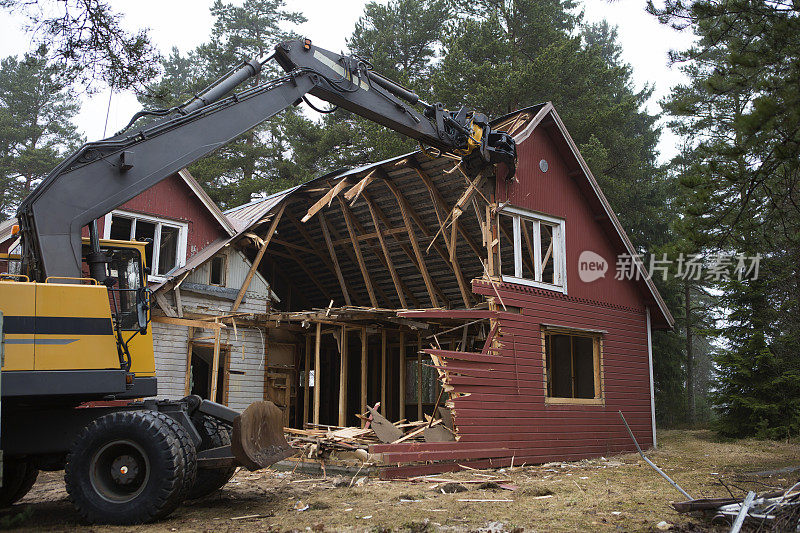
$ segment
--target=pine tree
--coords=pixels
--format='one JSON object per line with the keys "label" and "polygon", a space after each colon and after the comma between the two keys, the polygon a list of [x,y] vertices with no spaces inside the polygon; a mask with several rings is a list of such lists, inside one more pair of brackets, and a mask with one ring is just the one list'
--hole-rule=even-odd
{"label": "pine tree", "polygon": [[107,3],[100,0],[0,0],[0,9],[24,15],[29,21],[25,28],[30,35],[35,49],[46,50],[48,63],[57,66],[63,83],[79,84],[90,90],[94,90],[97,81],[103,81],[115,89],[138,88],[156,76],[159,55],[153,46],[145,30],[130,32],[120,24],[121,16]]}
{"label": "pine tree", "polygon": [[720,330],[725,343],[716,358],[718,376],[716,400],[723,434],[783,437],[800,431],[800,395],[797,327],[800,323],[798,252],[800,248],[800,81],[800,15],[795,1],[699,0],[688,4],[669,0],[662,10],[650,4],[649,10],[674,27],[691,29],[699,36],[696,46],[672,55],[690,77],[690,83],[676,88],[667,102],[667,109],[677,120],[677,130],[686,137],[696,163],[681,182],[686,191],[685,213],[692,221],[692,234],[703,236],[707,250],[763,257],[758,279],[736,277],[720,284],[722,308],[728,312]]}
{"label": "pine tree", "polygon": [[[301,14],[284,9],[285,2],[281,0],[246,0],[240,5],[216,0],[210,10],[215,19],[210,40],[184,56],[174,49],[163,63],[164,74],[157,82],[148,86],[140,100],[147,108],[168,108],[181,103],[244,60],[262,56],[280,42],[297,36],[290,28],[305,20]],[[224,208],[237,205],[250,201],[252,195],[279,190],[295,184],[302,179],[296,173],[296,166],[291,160],[292,149],[287,128],[302,128],[308,125],[297,109],[288,109],[191,166],[190,170],[214,200]],[[241,90],[278,75],[276,67],[268,66],[260,74],[236,90]]]}
{"label": "pine tree", "polygon": [[48,64],[45,51],[41,50],[35,54],[26,54],[22,60],[15,57],[7,57],[0,62],[0,214],[5,218],[12,215],[17,205],[60,160],[64,152],[73,150],[82,140],[71,120],[80,108],[74,96],[63,85],[62,69]]}

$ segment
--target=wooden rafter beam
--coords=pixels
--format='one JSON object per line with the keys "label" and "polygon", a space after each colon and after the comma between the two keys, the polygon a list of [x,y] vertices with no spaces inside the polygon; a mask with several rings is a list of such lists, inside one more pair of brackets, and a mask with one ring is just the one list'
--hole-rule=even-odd
{"label": "wooden rafter beam", "polygon": [[323,284],[321,284],[316,275],[310,270],[306,264],[291,248],[287,248],[287,252],[290,258],[299,265],[306,275],[319,290],[326,299],[329,300],[333,299],[331,295],[327,290]]}
{"label": "wooden rafter beam", "polygon": [[[368,248],[385,269],[389,269],[381,250],[378,249],[372,240],[367,240],[366,244]],[[403,282],[401,277],[400,280],[401,286],[408,297],[415,303],[416,307],[420,307],[419,300],[416,299],[412,291]],[[353,223],[358,232],[363,235],[367,233],[366,229],[361,222],[356,214],[353,211]],[[390,299],[379,285],[374,286],[381,296],[385,301],[390,301]],[[386,227],[391,227],[385,215],[382,219]],[[393,231],[391,234],[396,240],[399,239],[398,233]],[[377,205],[372,202],[380,216],[381,212]],[[361,194],[366,198],[368,197],[367,192],[365,191]],[[406,232],[404,226],[402,234]],[[409,249],[409,254],[412,254]]]}
{"label": "wooden rafter beam", "polygon": [[[416,160],[410,158],[409,162],[425,185],[432,197],[437,211],[437,218],[439,215],[439,210],[443,211],[445,218],[439,217],[440,226],[446,222],[446,215],[452,211],[452,207],[446,202],[432,179],[424,171]],[[461,226],[458,226],[458,233],[462,236],[473,251],[479,260],[484,257],[480,248],[469,233]]]}
{"label": "wooden rafter beam", "polygon": [[[419,270],[419,265],[412,249],[400,236],[396,234],[391,235],[400,248],[415,267]],[[377,215],[379,219],[384,226],[391,226],[389,219],[377,203],[373,199],[373,204]],[[400,280],[406,294],[412,301],[417,309],[423,306],[415,295],[403,282],[401,276]],[[434,288],[438,297],[439,297],[449,305],[449,301],[433,279]],[[363,194],[366,199],[367,194],[365,191]],[[373,252],[378,253],[373,247]]]}
{"label": "wooden rafter beam", "polygon": [[349,183],[346,179],[340,181],[329,190],[316,202],[311,206],[305,216],[301,220],[301,222],[305,223],[318,212],[326,206],[330,206],[333,200]]}
{"label": "wooden rafter beam", "polygon": [[382,250],[385,258],[386,264],[391,276],[399,300],[402,308],[407,309],[407,304],[401,283],[402,283],[392,261],[391,256],[381,231],[374,204],[368,196],[363,196],[368,207],[373,224]]}
{"label": "wooden rafter beam", "polygon": [[[292,223],[306,242],[310,249],[314,250],[317,256],[326,266],[331,273],[336,277],[339,282],[343,297],[347,305],[353,305],[348,302],[353,291],[346,279],[340,278],[336,271],[338,264],[334,264],[331,259],[330,252],[326,245],[326,249],[322,250],[317,242],[305,227],[292,217]],[[323,232],[323,238],[325,233]]]}
{"label": "wooden rafter beam", "polygon": [[342,198],[337,198],[341,209],[357,260],[358,265],[361,271],[371,303],[373,307],[379,307],[373,286],[371,278],[365,264],[360,246],[354,226],[352,213],[346,203]]}
{"label": "wooden rafter beam", "polygon": [[327,221],[321,210],[318,214],[319,221],[323,235],[337,279],[347,306],[352,306],[350,294],[340,267],[337,255],[330,236],[330,229]]}
{"label": "wooden rafter beam", "polygon": [[[470,290],[467,285],[460,267],[457,256],[457,237],[460,226],[457,219],[453,219],[450,238],[444,238],[450,264],[456,278],[463,301],[467,308],[471,307]],[[435,186],[433,182],[421,168],[417,165],[413,165],[416,172],[425,185],[429,192],[434,210],[437,214],[437,218],[441,227],[443,223],[443,217],[449,212],[444,201]],[[465,235],[466,239],[469,239],[469,235]]]}
{"label": "wooden rafter beam", "polygon": [[[406,231],[404,227],[389,227],[381,231],[384,236],[398,234],[402,234]],[[366,232],[360,233],[357,237],[359,242],[364,241],[371,241],[377,238],[377,234],[373,231],[374,232]],[[334,239],[333,244],[337,246],[345,244],[350,245],[350,240],[348,237],[347,239],[335,240]]]}
{"label": "wooden rafter beam", "polygon": [[412,221],[406,201],[394,183],[384,174],[383,181],[395,197],[398,204],[417,263],[425,284],[431,303],[433,307],[439,307],[439,302],[436,296],[432,280],[429,273],[422,256],[416,236],[412,225]]}
{"label": "wooden rafter beam", "polygon": [[[339,234],[334,225],[329,222],[328,226],[333,243],[340,242],[344,242],[349,243],[350,241],[343,238],[341,234]],[[357,261],[351,245],[347,245],[342,248],[350,262],[355,265],[357,265]],[[374,288],[380,300],[387,301],[392,301],[380,285],[375,285]],[[371,241],[367,241],[368,249],[372,251],[381,262],[383,261],[382,255],[375,247]],[[353,222],[356,230],[363,233],[364,229],[354,214]],[[360,293],[354,291],[356,295]],[[356,297],[352,294],[350,295],[354,297]]]}
{"label": "wooden rafter beam", "polygon": [[236,311],[241,303],[257,270],[267,248],[277,228],[278,224],[281,219],[286,207],[286,202],[280,208],[273,218],[267,233],[252,264],[231,308],[232,313]]}

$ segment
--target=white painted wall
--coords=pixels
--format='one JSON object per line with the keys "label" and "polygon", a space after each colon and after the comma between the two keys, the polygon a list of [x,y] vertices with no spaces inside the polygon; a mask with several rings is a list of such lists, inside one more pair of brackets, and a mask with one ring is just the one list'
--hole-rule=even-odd
{"label": "white painted wall", "polygon": [[[222,330],[220,343],[230,345],[231,372],[229,376],[228,405],[232,408],[242,410],[252,402],[262,400],[264,389],[265,329],[237,327],[235,332],[231,326]],[[153,322],[153,337],[158,385],[158,397],[176,399],[184,397],[186,360],[188,349],[188,327]],[[201,313],[213,316],[230,312],[232,301],[199,294],[183,290],[181,296],[184,312]],[[245,297],[237,312],[264,314],[267,309],[268,284],[259,273],[252,280]],[[250,267],[250,262],[237,250],[228,248],[225,252],[228,256],[227,287],[237,289],[242,285]],[[208,284],[208,261],[187,277],[186,282]],[[194,338],[210,336],[211,330],[194,329]],[[175,305],[174,291],[165,291],[164,296],[171,305]]]}
{"label": "white painted wall", "polygon": [[[227,254],[227,263],[228,267],[225,286],[237,290],[242,286],[251,266],[251,262],[238,250],[227,247],[217,255]],[[256,272],[248,288],[248,295],[251,293],[260,297],[265,298],[268,293],[268,284],[260,273]],[[208,284],[209,280],[210,261],[207,261],[188,276],[186,281],[192,283]]]}

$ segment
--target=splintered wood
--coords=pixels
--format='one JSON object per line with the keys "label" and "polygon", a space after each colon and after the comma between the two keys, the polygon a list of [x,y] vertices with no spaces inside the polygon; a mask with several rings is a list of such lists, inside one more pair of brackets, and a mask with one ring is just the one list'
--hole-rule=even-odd
{"label": "splintered wood", "polygon": [[[431,441],[427,434],[433,429],[443,429],[450,435],[453,431],[443,425],[443,419],[408,422],[404,420],[392,423],[379,414],[376,408],[367,407],[367,414],[355,415],[369,424],[364,428],[352,427],[329,426],[314,424],[307,424],[307,429],[283,428],[287,439],[291,447],[302,450],[303,457],[325,459],[335,452],[355,452],[355,457],[366,462],[371,458],[368,453],[369,445],[380,444]],[[437,436],[435,441],[442,441],[441,436]]]}

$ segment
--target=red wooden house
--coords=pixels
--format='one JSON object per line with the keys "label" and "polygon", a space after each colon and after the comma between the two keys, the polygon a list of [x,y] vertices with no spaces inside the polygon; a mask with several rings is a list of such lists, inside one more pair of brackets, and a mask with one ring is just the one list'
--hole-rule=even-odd
{"label": "red wooden house", "polygon": [[501,175],[463,176],[453,159],[414,153],[353,170],[332,173],[227,214],[248,213],[237,225],[264,238],[248,247],[251,256],[267,248],[259,268],[282,299],[269,316],[269,337],[283,336],[266,350],[282,361],[297,391],[290,419],[296,427],[308,422],[343,426],[358,423],[354,414],[379,401],[384,415],[391,419],[444,417],[452,438],[432,435],[423,442],[372,445],[370,451],[382,460],[385,476],[460,468],[457,464],[506,465],[599,456],[634,449],[617,412],[622,410],[642,446],[655,445],[651,330],[673,327],[673,319],[637,256],[632,245],[553,106],[545,103],[496,120],[495,125],[512,133],[518,142],[519,165],[513,181]]}

